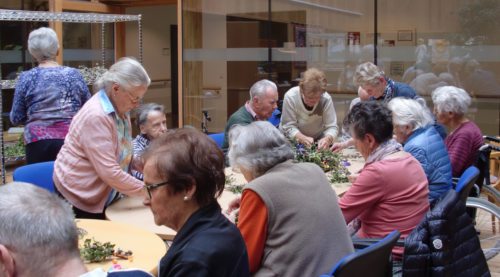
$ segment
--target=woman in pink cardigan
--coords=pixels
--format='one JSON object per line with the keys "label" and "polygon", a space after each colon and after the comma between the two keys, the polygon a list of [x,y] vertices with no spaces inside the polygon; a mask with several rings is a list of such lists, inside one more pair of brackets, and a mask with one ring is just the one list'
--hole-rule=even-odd
{"label": "woman in pink cardigan", "polygon": [[[391,111],[384,105],[375,101],[367,101],[356,104],[351,110],[344,121],[355,143],[357,149],[365,159],[365,166],[353,182],[351,187],[338,202],[347,223],[359,218],[361,226],[355,236],[362,238],[382,238],[394,230],[398,230],[404,238],[417,226],[429,208],[428,195],[428,183],[426,175],[419,162],[411,155],[403,151],[402,146],[393,139],[393,128]],[[393,250],[396,258],[401,258],[402,248]]]}
{"label": "woman in pink cardigan", "polygon": [[150,79],[147,73],[140,63],[130,58],[122,58],[112,66],[101,78],[96,85],[99,91],[91,97],[73,119],[65,142],[56,159],[54,171],[54,180],[56,191],[73,205],[74,212],[77,218],[93,218],[104,219],[104,209],[117,197],[119,192],[129,195],[142,195],[143,187],[143,182],[136,179],[128,173],[132,158],[132,145],[131,128],[129,112],[138,106],[150,83]]}

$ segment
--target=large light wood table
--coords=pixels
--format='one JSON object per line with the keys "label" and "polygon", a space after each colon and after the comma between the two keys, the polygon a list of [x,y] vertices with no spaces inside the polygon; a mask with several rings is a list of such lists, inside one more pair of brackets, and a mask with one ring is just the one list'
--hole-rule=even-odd
{"label": "large light wood table", "polygon": [[[155,225],[153,216],[149,208],[142,204],[143,199],[138,197],[125,197],[117,201],[107,208],[105,212],[106,216],[109,220],[131,224],[148,230],[155,233],[163,239],[168,240],[173,240],[177,232],[164,226],[159,226]],[[361,157],[356,157],[355,151],[351,149],[344,150],[344,154],[349,156],[349,161],[351,165],[347,167],[351,173],[355,173],[362,169],[364,162]],[[218,201],[223,211],[227,209],[231,201],[238,196],[232,192],[225,190]],[[247,183],[242,174],[234,171],[230,168],[226,168],[225,174],[233,179],[233,184],[245,184]],[[341,195],[350,188],[350,183],[336,183],[331,185],[337,195]]]}
{"label": "large light wood table", "polygon": [[[84,238],[92,238],[102,243],[109,242],[115,245],[115,250],[119,248],[125,251],[129,250],[133,252],[133,260],[116,259],[123,268],[138,268],[149,272],[157,276],[157,266],[161,258],[165,255],[167,248],[163,240],[154,233],[145,229],[128,224],[115,221],[84,219],[76,219],[77,226],[85,231],[85,236],[79,240],[82,245]],[[112,265],[112,260],[98,263],[87,263],[86,266],[90,270],[101,268],[106,272]]]}

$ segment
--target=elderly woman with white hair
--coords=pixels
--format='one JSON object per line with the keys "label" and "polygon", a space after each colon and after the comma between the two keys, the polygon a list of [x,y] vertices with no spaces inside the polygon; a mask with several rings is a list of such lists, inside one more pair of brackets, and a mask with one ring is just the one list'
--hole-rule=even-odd
{"label": "elderly woman with white hair", "polygon": [[432,100],[434,104],[434,112],[438,122],[444,125],[448,128],[449,133],[445,140],[445,143],[450,157],[452,168],[452,173],[453,177],[460,177],[463,172],[470,166],[474,164],[477,158],[478,151],[483,142],[482,132],[477,125],[466,117],[467,110],[471,103],[471,98],[465,90],[452,86],[444,86],[436,89],[432,93]]}
{"label": "elderly woman with white hair", "polygon": [[38,66],[22,73],[17,81],[10,118],[13,125],[25,124],[24,139],[26,151],[26,159],[28,164],[55,160],[63,144],[73,117],[83,105],[91,96],[88,88],[80,72],[76,69],[60,65],[55,61],[59,48],[59,44],[56,33],[50,28],[42,27],[31,32],[28,41],[28,50],[38,64]]}
{"label": "elderly woman with white hair", "polygon": [[452,175],[450,159],[443,140],[434,126],[434,120],[431,113],[425,105],[424,101],[401,98],[394,98],[389,102],[388,107],[392,112],[394,131],[397,141],[403,145],[403,149],[414,156],[420,163],[426,174],[429,185],[429,201],[431,203],[452,188]]}
{"label": "elderly woman with white hair", "polygon": [[[317,165],[310,163],[296,163],[292,162],[293,152],[282,133],[268,122],[258,121],[245,126],[238,125],[229,132],[230,148],[228,156],[231,165],[240,170],[248,182],[243,191],[238,222],[238,226],[246,243],[250,264],[250,272],[256,276],[295,276],[298,272],[302,276],[317,276],[326,271],[344,256],[353,252],[353,246],[338,204],[336,195],[324,173]],[[330,246],[325,247],[325,238]]]}
{"label": "elderly woman with white hair", "polygon": [[104,219],[104,209],[117,197],[119,192],[129,195],[142,195],[144,183],[128,174],[132,159],[132,142],[130,117],[129,112],[138,106],[150,83],[150,79],[146,71],[139,62],[131,58],[123,58],[114,64],[110,68],[99,80],[96,85],[99,90],[82,108],[75,117],[70,127],[68,135],[55,163],[54,174],[55,187],[59,194],[69,201],[73,206],[77,218],[93,218]]}

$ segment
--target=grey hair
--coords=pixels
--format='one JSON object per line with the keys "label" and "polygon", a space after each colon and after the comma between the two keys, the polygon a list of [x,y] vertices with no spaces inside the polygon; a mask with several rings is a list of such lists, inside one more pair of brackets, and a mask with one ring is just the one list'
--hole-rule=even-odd
{"label": "grey hair", "polygon": [[438,112],[451,112],[460,115],[465,115],[471,103],[471,98],[468,93],[464,90],[460,88],[452,86],[443,86],[435,89],[432,93],[432,100],[435,107]]}
{"label": "grey hair", "polygon": [[250,89],[250,100],[251,100],[255,97],[263,96],[266,92],[269,87],[277,91],[277,87],[275,83],[266,79],[265,79],[255,82]]}
{"label": "grey hair", "polygon": [[30,32],[28,40],[28,49],[30,54],[39,62],[50,60],[54,60],[57,54],[59,48],[59,44],[58,40],[57,35],[53,29],[45,27],[42,27],[37,29]]}
{"label": "grey hair", "polygon": [[230,146],[228,154],[230,165],[236,168],[241,168],[250,173],[256,178],[262,175],[267,171],[276,165],[285,161],[293,158],[294,154],[287,140],[281,132],[269,122],[265,121],[256,121],[244,126],[238,124],[229,131],[229,144]]}
{"label": "grey hair", "polygon": [[153,111],[157,111],[161,113],[164,113],[164,106],[156,103],[146,103],[148,104],[144,104],[137,108],[136,113],[137,123],[137,127],[140,128],[140,126],[146,124],[149,113]]}
{"label": "grey hair", "polygon": [[404,126],[406,125],[411,127],[412,131],[433,124],[434,120],[430,111],[425,105],[425,103],[417,100],[404,98],[402,97],[398,97],[392,99],[388,104],[388,108],[392,111],[393,119],[393,124],[396,125]]}
{"label": "grey hair", "polygon": [[31,184],[19,182],[13,182],[0,187],[0,243],[16,253],[18,266],[25,276],[52,276],[61,264],[72,258],[79,258],[78,241],[78,233],[72,209],[69,204],[55,194]]}
{"label": "grey hair", "polygon": [[144,68],[136,59],[128,57],[120,58],[120,59],[110,67],[108,71],[106,71],[96,83],[95,86],[98,90],[105,89],[107,93],[110,91],[113,84],[116,83],[121,86],[128,90],[134,88],[144,86],[148,87],[150,85],[151,81],[148,74]]}
{"label": "grey hair", "polygon": [[380,83],[380,77],[385,78],[384,71],[374,64],[370,62],[366,62],[357,66],[356,70],[353,77],[354,84],[359,86],[370,85],[376,85]]}

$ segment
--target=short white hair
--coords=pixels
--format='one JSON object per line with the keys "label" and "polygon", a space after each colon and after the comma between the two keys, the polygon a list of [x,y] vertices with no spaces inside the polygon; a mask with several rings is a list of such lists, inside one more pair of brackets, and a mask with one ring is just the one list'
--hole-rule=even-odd
{"label": "short white hair", "polygon": [[432,99],[434,106],[437,111],[441,113],[446,112],[451,112],[455,114],[462,115],[466,114],[471,103],[471,98],[468,93],[464,90],[460,88],[453,86],[443,86],[435,89],[432,93]]}
{"label": "short white hair", "polygon": [[144,68],[136,59],[128,57],[120,58],[116,63],[112,65],[108,71],[106,71],[96,83],[95,85],[98,90],[105,89],[107,93],[110,91],[113,84],[116,83],[127,90],[130,89],[139,87],[144,86],[148,87],[150,85],[151,81],[148,74]]}
{"label": "short white hair", "polygon": [[380,82],[380,78],[385,78],[384,70],[382,70],[376,65],[370,62],[366,62],[357,66],[353,78],[354,84],[359,86],[372,85],[378,85]]}
{"label": "short white hair", "polygon": [[73,210],[69,204],[54,193],[27,183],[13,182],[0,187],[0,244],[16,252],[16,263],[18,267],[22,267],[23,276],[52,276],[67,259],[79,258],[78,241],[78,232],[74,220]]}
{"label": "short white hair", "polygon": [[255,82],[250,89],[250,100],[251,100],[255,97],[264,96],[268,88],[272,88],[275,91],[277,91],[277,87],[275,83],[266,79],[265,79]]}
{"label": "short white hair", "polygon": [[293,151],[287,140],[284,136],[277,128],[267,121],[256,121],[244,126],[240,125],[234,126],[229,132],[229,149],[228,156],[231,167],[240,168],[251,173],[254,178],[257,178],[276,165],[294,157]]}
{"label": "short white hair", "polygon": [[417,100],[400,97],[396,97],[391,100],[388,104],[388,108],[392,111],[393,117],[393,124],[401,126],[410,126],[411,129],[414,130],[433,124],[434,120],[430,111],[425,105],[424,101],[419,102]]}
{"label": "short white hair", "polygon": [[59,48],[59,44],[58,40],[57,35],[53,29],[45,27],[42,27],[37,29],[30,32],[28,40],[28,49],[30,53],[38,62],[42,62],[48,60],[54,60],[57,54]]}

